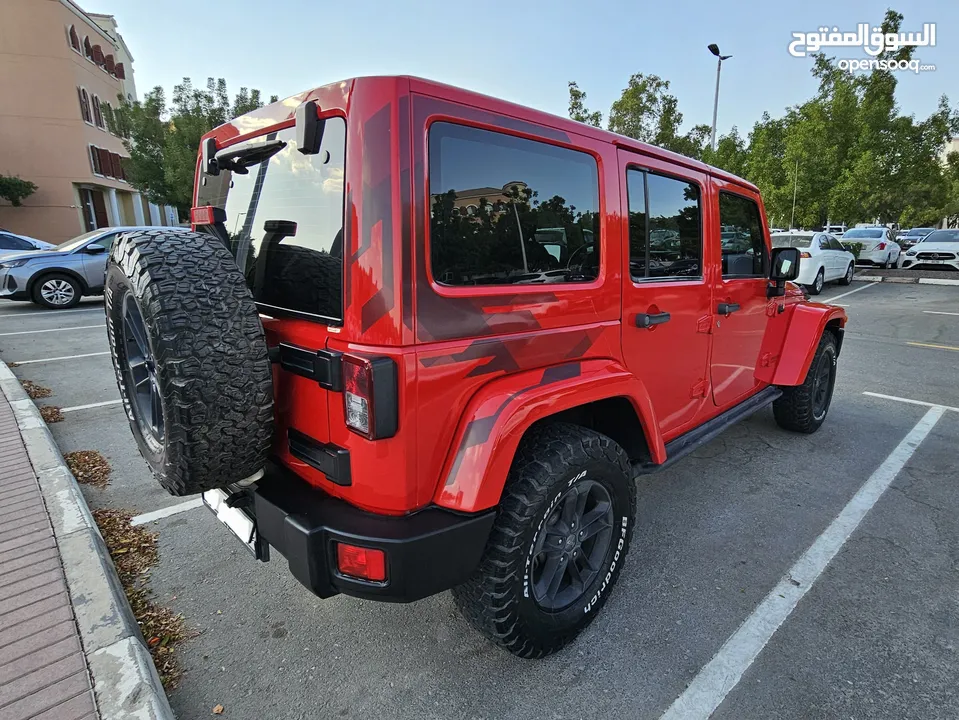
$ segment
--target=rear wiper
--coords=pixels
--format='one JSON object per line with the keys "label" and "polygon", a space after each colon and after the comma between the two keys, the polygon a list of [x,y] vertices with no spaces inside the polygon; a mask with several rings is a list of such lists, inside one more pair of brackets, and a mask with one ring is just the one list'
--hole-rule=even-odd
{"label": "rear wiper", "polygon": [[285,148],[287,143],[281,140],[273,140],[268,142],[242,143],[222,150],[216,153],[215,159],[218,169],[227,170],[240,174],[248,174],[248,167],[262,163]]}

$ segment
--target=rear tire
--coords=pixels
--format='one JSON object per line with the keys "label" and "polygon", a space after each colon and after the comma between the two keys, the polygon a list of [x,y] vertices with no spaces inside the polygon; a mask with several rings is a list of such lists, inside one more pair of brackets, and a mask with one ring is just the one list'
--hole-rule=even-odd
{"label": "rear tire", "polygon": [[820,268],[816,276],[813,284],[808,287],[810,295],[819,295],[822,291],[824,284],[824,269]]}
{"label": "rear tire", "polygon": [[854,272],[854,263],[850,262],[846,272],[844,276],[839,280],[839,284],[843,286],[847,286],[851,284],[853,278]]}
{"label": "rear tire", "polygon": [[272,437],[273,417],[272,372],[263,330],[253,299],[231,254],[219,240],[204,234],[151,230],[121,234],[113,246],[107,269],[105,295],[108,337],[121,398],[138,447],[161,485],[173,495],[195,494],[252,477],[264,468]]}
{"label": "rear tire", "polygon": [[68,275],[60,273],[52,273],[43,276],[35,281],[32,291],[33,302],[39,306],[51,309],[67,309],[75,307],[80,301],[82,294],[82,290],[79,283],[73,278]]}
{"label": "rear tire", "polygon": [[[576,425],[557,423],[530,429],[517,451],[483,558],[469,580],[452,591],[455,602],[468,621],[491,640],[522,658],[542,658],[566,646],[591,622],[607,600],[623,566],[634,524],[636,491],[625,451],[607,436]],[[590,527],[596,532],[582,539]],[[577,531],[576,517],[584,518]]]}
{"label": "rear tire", "polygon": [[773,403],[774,416],[780,427],[788,430],[810,434],[819,429],[827,415],[835,385],[837,358],[837,348],[834,336],[831,332],[825,331],[820,339],[818,347],[803,384],[798,386],[782,387],[783,395]]}

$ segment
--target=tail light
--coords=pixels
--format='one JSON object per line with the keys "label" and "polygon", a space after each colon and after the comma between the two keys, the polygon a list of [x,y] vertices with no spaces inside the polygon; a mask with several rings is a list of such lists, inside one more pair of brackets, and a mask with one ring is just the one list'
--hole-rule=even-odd
{"label": "tail light", "polygon": [[191,208],[191,223],[195,226],[212,225],[218,222],[225,222],[226,218],[225,211],[221,208],[210,206],[201,206]]}
{"label": "tail light", "polygon": [[368,358],[344,353],[343,358],[343,385],[344,413],[347,426],[355,432],[372,440],[392,437],[396,433],[398,422],[398,412],[396,366],[391,358]]}
{"label": "tail light", "polygon": [[877,247],[878,250],[884,250],[886,247],[886,243],[884,242],[880,242]]}
{"label": "tail light", "polygon": [[800,252],[800,258],[804,258],[807,259],[811,257],[811,254],[808,252]]}
{"label": "tail light", "polygon": [[341,543],[336,543],[337,567],[340,573],[344,575],[381,583],[386,580],[386,564],[385,551],[378,549],[368,548]]}

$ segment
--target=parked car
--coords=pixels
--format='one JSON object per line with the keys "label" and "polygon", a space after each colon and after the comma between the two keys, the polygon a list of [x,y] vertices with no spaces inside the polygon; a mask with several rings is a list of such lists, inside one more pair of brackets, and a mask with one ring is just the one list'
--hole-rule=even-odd
{"label": "parked car", "polygon": [[[125,226],[98,229],[79,236],[49,250],[37,250],[17,253],[0,258],[0,299],[31,301],[43,307],[59,309],[69,308],[78,304],[82,296],[102,294],[108,252],[118,233],[148,229],[142,226]],[[180,228],[165,228],[174,233],[187,231]]]}
{"label": "parked car", "polygon": [[921,241],[931,233],[935,231],[935,228],[913,228],[899,233],[896,241],[900,246],[903,253]]}
{"label": "parked car", "polygon": [[796,282],[807,287],[810,295],[818,295],[822,290],[825,282],[837,281],[842,285],[850,284],[854,275],[855,255],[845,249],[841,243],[830,234],[821,232],[772,233],[772,247],[793,247],[800,250],[800,267]]}
{"label": "parked car", "polygon": [[26,251],[55,249],[56,245],[26,236],[15,234],[5,230],[0,230],[0,258],[6,257],[10,255],[18,254]]}
{"label": "parked car", "polygon": [[[198,494],[256,559],[283,554],[293,575],[320,598],[342,593],[379,601],[410,602],[448,589],[469,622],[519,657],[542,658],[571,642],[600,612],[620,574],[637,519],[635,475],[666,468],[731,424],[771,404],[776,422],[793,432],[814,433],[828,416],[846,318],[842,308],[807,302],[794,281],[801,264],[797,248],[770,248],[760,191],[748,181],[626,137],[437,83],[409,77],[373,77],[328,85],[254,111],[204,135],[197,167],[192,234],[163,229],[123,234],[112,249],[106,280],[107,329],[118,385],[137,446],[162,486],[174,495]],[[512,185],[511,208],[485,210],[481,222],[457,211],[479,191],[492,204]],[[535,240],[536,232],[562,224],[568,253],[565,268]],[[737,236],[721,252],[721,224]],[[545,274],[537,285],[516,284],[533,273]]]}
{"label": "parked car", "polygon": [[857,263],[880,266],[886,268],[895,267],[900,257],[901,247],[892,239],[893,235],[891,230],[884,226],[858,227],[848,230],[843,237],[843,243],[857,242],[862,246],[857,259]]}
{"label": "parked car", "polygon": [[905,253],[902,268],[910,268],[937,269],[941,270],[950,269],[959,270],[959,229],[946,229],[944,230],[936,230],[923,238],[920,242]]}
{"label": "parked car", "polygon": [[823,228],[823,232],[827,233],[831,235],[836,238],[839,238],[843,236],[847,229],[847,227],[844,223],[840,224],[827,225]]}

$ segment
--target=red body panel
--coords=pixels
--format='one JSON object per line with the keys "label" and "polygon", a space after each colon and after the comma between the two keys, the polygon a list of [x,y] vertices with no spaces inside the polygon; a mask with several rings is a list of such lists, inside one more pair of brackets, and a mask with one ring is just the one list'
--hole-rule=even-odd
{"label": "red body panel", "polygon": [[[360,507],[387,514],[404,514],[433,503],[468,513],[497,505],[516,448],[529,424],[562,410],[609,397],[626,397],[640,418],[653,463],[666,460],[665,443],[769,384],[801,384],[826,322],[846,319],[842,309],[802,303],[795,295],[767,300],[765,279],[724,280],[720,272],[719,189],[731,189],[762,204],[755,186],[696,161],[601,130],[477,94],[415,78],[381,77],[346,81],[302,93],[239,118],[211,132],[218,148],[291,125],[297,105],[314,99],[321,117],[339,115],[347,118],[343,264],[343,322],[340,328],[306,320],[264,317],[268,342],[393,358],[397,366],[399,421],[395,436],[372,441],[346,428],[342,395],[275,366],[276,424],[275,455],[307,481]],[[601,261],[598,278],[590,282],[545,285],[449,286],[435,282],[430,267],[429,125],[441,119],[587,152],[597,161],[599,186]],[[628,274],[628,215],[624,171],[631,164],[698,183],[701,188],[704,239],[702,280],[634,283]],[[289,427],[350,451],[352,485],[342,487],[288,453],[286,434]],[[636,313],[672,313],[676,321],[649,330],[635,327]],[[739,302],[744,311],[725,319],[714,313],[717,302]]]}

